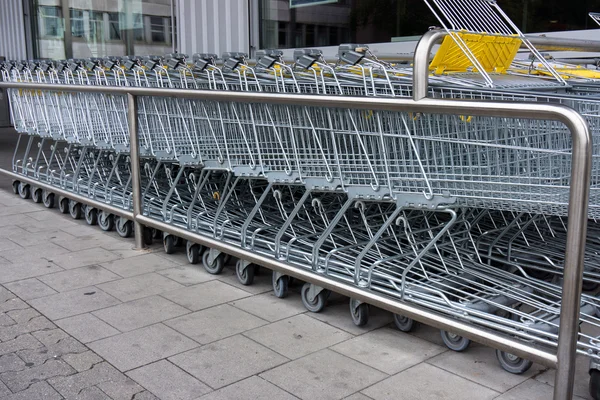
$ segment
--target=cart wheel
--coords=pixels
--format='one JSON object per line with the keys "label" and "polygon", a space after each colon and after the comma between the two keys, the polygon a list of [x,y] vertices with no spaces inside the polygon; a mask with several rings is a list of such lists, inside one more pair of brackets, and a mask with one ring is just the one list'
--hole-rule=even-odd
{"label": "cart wheel", "polygon": [[418,322],[412,319],[402,315],[396,314],[394,314],[393,317],[395,326],[401,331],[404,332],[410,332],[418,326]]}
{"label": "cart wheel", "polygon": [[13,193],[15,194],[19,194],[19,191],[20,181],[16,180],[12,182]]}
{"label": "cart wheel", "polygon": [[287,297],[289,288],[289,276],[284,275],[277,278],[276,272],[272,272],[272,283],[273,289],[275,296],[279,298],[283,298]]}
{"label": "cart wheel", "polygon": [[255,275],[255,266],[252,264],[248,265],[244,269],[244,263],[241,259],[236,262],[236,275],[238,279],[241,284],[247,286],[252,285]]}
{"label": "cart wheel", "polygon": [[69,198],[59,197],[59,211],[64,214],[70,213],[69,212]]}
{"label": "cart wheel", "polygon": [[82,204],[75,201],[71,200],[69,202],[69,212],[72,218],[77,220],[82,218],[83,211],[82,213]]}
{"label": "cart wheel", "polygon": [[98,221],[98,214],[97,209],[89,206],[85,208],[84,216],[86,221],[88,225],[96,225]]}
{"label": "cart wheel", "polygon": [[147,227],[144,227],[143,230],[143,240],[144,244],[148,246],[152,245],[153,241],[152,229]]}
{"label": "cart wheel", "polygon": [[179,247],[183,245],[183,241],[182,238],[174,236],[174,245],[175,247]]}
{"label": "cart wheel", "polygon": [[501,366],[504,370],[513,374],[522,374],[529,370],[533,364],[533,362],[514,355],[500,350],[496,350],[496,356]]}
{"label": "cart wheel", "polygon": [[30,185],[22,182],[20,182],[18,188],[18,192],[19,196],[23,199],[29,199],[31,195]]}
{"label": "cart wheel", "polygon": [[41,203],[42,201],[42,194],[43,190],[41,188],[37,188],[33,190],[31,194],[33,202],[36,203]]}
{"label": "cart wheel", "polygon": [[108,213],[104,211],[101,211],[98,217],[98,224],[103,231],[111,231],[114,227],[114,219],[113,215]]}
{"label": "cart wheel", "polygon": [[600,400],[600,370],[593,369],[589,371],[590,375],[589,386],[589,393],[591,397],[595,400]]}
{"label": "cart wheel", "polygon": [[153,239],[162,239],[162,232],[160,230],[153,228],[152,229],[152,235]]}
{"label": "cart wheel", "polygon": [[212,263],[209,263],[209,259],[210,251],[205,251],[202,257],[204,268],[211,274],[215,275],[219,274],[223,271],[225,263],[224,262],[225,254],[221,253],[214,259]]}
{"label": "cart wheel", "polygon": [[55,195],[53,193],[47,192],[45,189],[42,193],[42,201],[45,207],[48,208],[53,208],[54,206]]}
{"label": "cart wheel", "polygon": [[444,343],[448,348],[452,350],[457,352],[461,352],[465,350],[469,347],[471,341],[466,338],[461,336],[447,331],[441,330],[441,336]]}
{"label": "cart wheel", "polygon": [[173,254],[175,251],[175,246],[176,238],[172,235],[165,235],[163,239],[163,244],[164,250],[166,254]]}
{"label": "cart wheel", "polygon": [[369,307],[367,303],[361,303],[357,300],[351,298],[349,302],[350,312],[352,319],[353,323],[357,326],[363,326],[368,323],[369,315]]}
{"label": "cart wheel", "polygon": [[186,250],[187,258],[189,263],[194,265],[198,263],[200,258],[200,245],[196,243],[189,241],[187,241],[186,246]]}
{"label": "cart wheel", "polygon": [[233,257],[229,254],[225,254],[224,257],[224,264],[227,265],[231,259]]}
{"label": "cart wheel", "polygon": [[321,312],[325,308],[326,302],[328,295],[328,290],[323,290],[316,295],[312,300],[308,298],[308,294],[310,289],[310,283],[305,283],[301,290],[301,295],[302,301],[307,310],[316,313]]}
{"label": "cart wheel", "polygon": [[595,282],[584,280],[582,283],[582,289],[585,291],[593,291],[597,289],[599,285]]}
{"label": "cart wheel", "polygon": [[115,217],[115,226],[116,230],[119,235],[120,236],[124,238],[128,238],[132,236],[133,232],[133,223],[130,221],[120,217],[116,216]]}

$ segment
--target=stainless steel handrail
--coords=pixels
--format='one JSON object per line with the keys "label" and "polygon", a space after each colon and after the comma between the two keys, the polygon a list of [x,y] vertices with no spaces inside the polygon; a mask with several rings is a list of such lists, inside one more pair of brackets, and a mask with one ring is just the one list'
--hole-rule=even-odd
{"label": "stainless steel handrail", "polygon": [[[557,369],[555,399],[566,400],[573,389],[574,366],[581,286],[591,168],[591,136],[586,121],[574,110],[562,106],[534,103],[513,103],[434,99],[427,99],[428,55],[434,43],[442,37],[438,31],[431,31],[422,38],[415,54],[414,99],[370,98],[236,92],[128,87],[78,86],[44,84],[0,82],[0,88],[69,92],[104,93],[127,96],[130,134],[133,207],[136,248],[143,248],[142,226],[153,227],[220,250],[287,274],[439,328],[451,331],[473,340]],[[137,96],[176,97],[180,98],[321,107],[448,114],[518,117],[522,118],[554,120],[564,123],[571,132],[573,140],[572,166],[567,245],[566,253],[558,355],[546,349],[535,347],[498,333],[461,322],[422,308],[379,296],[372,292],[307,271],[296,269],[282,262],[265,257],[220,241],[151,219],[141,214],[140,162],[138,150]],[[104,204],[70,193],[71,198],[102,208]],[[0,171],[12,177],[38,186],[36,181],[5,170]]]}

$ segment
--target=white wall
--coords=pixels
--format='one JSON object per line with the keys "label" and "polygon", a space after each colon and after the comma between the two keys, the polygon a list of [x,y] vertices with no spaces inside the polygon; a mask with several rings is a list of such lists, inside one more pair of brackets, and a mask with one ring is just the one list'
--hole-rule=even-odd
{"label": "white wall", "polygon": [[4,56],[7,59],[26,59],[27,55],[25,39],[24,17],[22,0],[2,0],[0,3],[0,56]]}

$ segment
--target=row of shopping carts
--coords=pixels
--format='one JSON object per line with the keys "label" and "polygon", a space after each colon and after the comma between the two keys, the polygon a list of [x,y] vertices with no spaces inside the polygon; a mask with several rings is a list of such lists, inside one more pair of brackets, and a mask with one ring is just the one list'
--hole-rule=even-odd
{"label": "row of shopping carts", "polygon": [[[293,266],[332,278],[396,300],[409,303],[540,346],[557,347],[572,147],[569,130],[559,122],[518,118],[355,110],[336,107],[315,107],[141,96],[137,99],[144,216],[210,237]],[[379,61],[366,46],[341,45],[337,64],[326,63],[318,49],[295,50],[293,62],[285,62],[281,50],[260,50],[251,64],[243,53],[207,54],[128,57],[58,61],[11,61],[0,64],[2,81],[97,86],[116,86],[323,95],[402,98],[412,96],[411,66]],[[523,74],[522,64],[510,57],[492,70],[478,61],[471,33],[498,32],[488,46],[515,48],[514,38],[524,41],[505,20],[495,2],[469,0],[494,23],[471,26],[451,12],[452,2],[437,0],[431,4],[443,22],[450,35],[432,62],[431,97],[510,101],[533,101],[568,105],[584,115],[590,126],[595,140],[584,278],[578,352],[600,361],[598,304],[600,227],[595,221],[599,218],[600,150],[600,98],[596,81],[557,72],[543,57]],[[20,137],[13,158],[13,171],[27,178],[124,210],[132,209],[132,180],[126,98],[116,94],[28,90],[9,90],[11,114]],[[115,229],[123,238],[133,235],[132,222],[17,180],[14,192],[108,230]],[[202,262],[208,272],[218,275],[228,262],[227,254],[187,241],[186,252],[190,263]],[[330,291],[309,283],[301,286],[302,301],[308,310],[319,313],[326,305]],[[503,369],[516,374],[528,371],[532,362],[498,350],[497,357]],[[358,326],[368,323],[369,304],[350,299],[351,318]],[[257,266],[239,259],[235,266],[238,279],[247,286],[253,282]],[[166,253],[174,252],[181,239],[146,229],[143,239],[162,238]],[[442,330],[442,340],[452,350],[465,351],[470,340]],[[273,288],[277,297],[286,297],[290,278],[273,271]],[[415,327],[414,320],[396,314],[395,325],[406,333]],[[452,45],[460,49],[464,57],[451,61]],[[595,370],[591,390],[599,390],[600,376]]]}

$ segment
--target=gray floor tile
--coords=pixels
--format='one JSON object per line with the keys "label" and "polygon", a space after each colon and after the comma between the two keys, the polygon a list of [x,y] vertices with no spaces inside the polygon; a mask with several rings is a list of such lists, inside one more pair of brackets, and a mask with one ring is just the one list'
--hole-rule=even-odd
{"label": "gray floor tile", "polygon": [[344,398],[343,400],[369,400],[371,399],[367,396],[359,392],[357,393],[356,393]]}
{"label": "gray floor tile", "polygon": [[177,265],[176,264],[166,259],[153,254],[145,254],[137,256],[113,261],[101,264],[102,266],[124,277],[130,277],[147,273],[171,268]]}
{"label": "gray floor tile", "polygon": [[63,271],[63,269],[52,263],[45,260],[38,260],[34,261],[27,261],[10,264],[1,264],[2,275],[0,273],[0,283],[6,283],[44,275],[56,272]]}
{"label": "gray floor tile", "polygon": [[30,304],[50,319],[55,320],[112,306],[118,304],[118,300],[106,293],[96,287],[88,287],[66,292],[60,293],[42,298],[31,300]]}
{"label": "gray floor tile", "polygon": [[213,388],[220,388],[242,379],[269,369],[286,362],[287,359],[253,341],[239,335],[237,335],[170,358],[172,362]]}
{"label": "gray floor tile", "polygon": [[197,343],[187,338],[176,331],[162,324],[154,325],[96,341],[89,344],[88,346],[99,355],[104,358],[121,371],[126,371],[197,347]]}
{"label": "gray floor tile", "polygon": [[352,321],[350,314],[348,300],[344,299],[342,303],[328,304],[322,312],[318,313],[306,313],[311,317],[319,320],[353,334],[358,335],[381,327],[391,323],[392,321],[392,316],[390,312],[373,307],[370,308],[370,315],[367,325],[360,327],[356,326]]}
{"label": "gray floor tile", "polygon": [[301,314],[290,318],[283,320],[246,332],[245,335],[289,358],[293,359],[298,358],[354,337],[348,333],[309,317],[304,314]]}
{"label": "gray floor tile", "polygon": [[91,265],[83,267],[60,272],[39,277],[38,279],[57,291],[62,292],[84,287],[95,285],[106,282],[112,281],[118,279],[122,279],[121,277],[97,265]]}
{"label": "gray floor tile", "polygon": [[435,328],[421,323],[417,323],[413,330],[410,333],[411,335],[425,340],[438,345],[446,347],[441,337],[440,329]]}
{"label": "gray floor tile", "polygon": [[46,381],[32,383],[27,389],[9,396],[2,399],[5,400],[61,400],[62,398]]}
{"label": "gray floor tile", "polygon": [[196,312],[165,322],[166,325],[171,327],[202,344],[208,343],[252,329],[267,323],[263,320],[227,304],[218,306]]}
{"label": "gray floor tile", "polygon": [[494,349],[482,346],[473,346],[464,352],[458,353],[450,351],[433,358],[427,362],[431,364],[478,383],[499,392],[504,392],[526,380],[533,375],[538,374],[546,368],[535,363],[530,370],[521,375],[517,375],[506,372],[500,366],[496,358]]}
{"label": "gray floor tile", "polygon": [[10,239],[0,238],[0,252],[18,253],[22,253],[24,249],[25,248]]}
{"label": "gray floor tile", "polygon": [[46,231],[34,233],[28,232],[25,234],[17,234],[9,236],[9,239],[22,246],[32,246],[49,242],[47,241],[53,242],[60,245],[60,242],[68,242],[77,239],[73,236],[61,231],[51,230],[53,231]]}
{"label": "gray floor tile", "polygon": [[144,366],[128,372],[127,375],[154,394],[162,400],[192,400],[212,390],[207,386],[165,359],[155,363]]}
{"label": "gray floor tile", "polygon": [[29,300],[54,294],[58,293],[57,292],[36,278],[32,278],[9,283],[5,285],[7,288],[24,300]]}
{"label": "gray floor tile", "polygon": [[59,255],[52,257],[54,263],[65,269],[71,269],[93,264],[98,264],[114,260],[119,259],[117,255],[101,248],[93,248],[72,252],[65,254]]}
{"label": "gray floor tile", "polygon": [[[585,398],[589,397],[588,391],[589,383],[589,358],[578,355],[576,360],[576,364],[574,390],[575,395]],[[550,369],[534,378],[538,381],[549,385],[554,386],[555,374],[555,369]]]}
{"label": "gray floor tile", "polygon": [[265,380],[256,376],[251,377],[235,383],[203,396],[199,400],[223,400],[242,399],[265,400],[293,400],[297,398]]}
{"label": "gray floor tile", "polygon": [[[525,399],[530,400],[545,400],[553,398],[553,387],[549,385],[539,382],[533,379],[529,379],[498,397],[494,400],[521,400]],[[575,395],[572,400],[580,400],[584,398]]]}
{"label": "gray floor tile", "polygon": [[70,334],[82,342],[86,343],[112,336],[120,333],[119,331],[91,314],[88,313],[55,321],[56,324]]}
{"label": "gray floor tile", "polygon": [[499,393],[480,385],[426,363],[422,363],[374,385],[361,392],[376,400],[398,398],[431,400],[444,399],[453,400],[459,398],[463,400],[482,400],[495,398]]}
{"label": "gray floor tile", "polygon": [[148,274],[136,276],[98,285],[98,287],[122,301],[129,301],[158,294],[165,292],[171,292],[186,288],[176,282],[155,273],[148,273]]}
{"label": "gray floor tile", "polygon": [[100,310],[92,314],[123,332],[129,331],[177,317],[190,312],[189,310],[159,296],[151,296]]}
{"label": "gray floor tile", "polygon": [[387,328],[380,328],[334,346],[331,349],[379,370],[391,375],[399,372],[447,350],[447,349],[428,342],[404,333]]}
{"label": "gray floor tile", "polygon": [[[88,249],[101,247],[110,250],[104,246],[109,246],[116,240],[100,232],[95,231],[94,229],[90,227],[88,235],[84,236],[79,236],[71,240],[59,239],[53,241],[57,244],[66,248],[71,251],[79,251]],[[127,243],[127,239],[123,239],[123,243]],[[130,245],[128,246],[133,246],[132,241]]]}
{"label": "gray floor tile", "polygon": [[183,265],[159,271],[158,273],[175,281],[184,285],[189,286],[217,279],[217,276],[209,274],[200,264],[195,265]]}
{"label": "gray floor tile", "polygon": [[18,252],[10,251],[6,251],[0,252],[0,256],[14,263],[22,263],[25,261],[31,261],[42,260],[54,263],[54,258],[69,252],[70,251],[56,244],[49,242],[45,243],[41,243],[36,245],[24,247],[22,251]]}
{"label": "gray floor tile", "polygon": [[283,319],[306,312],[306,310],[301,301],[300,295],[292,292],[289,296],[283,299],[278,298],[271,293],[266,293],[238,300],[231,303],[234,306],[271,322],[277,321]]}
{"label": "gray floor tile", "polygon": [[261,374],[262,377],[302,399],[340,399],[354,393],[387,377],[387,375],[383,373],[330,350],[325,349]]}
{"label": "gray floor tile", "polygon": [[260,273],[256,276],[253,284],[249,286],[246,286],[240,283],[235,272],[235,263],[230,260],[230,266],[224,270],[222,274],[218,276],[219,280],[225,283],[233,286],[252,294],[259,294],[273,291],[271,276],[271,271],[265,268],[261,269]]}
{"label": "gray floor tile", "polygon": [[214,280],[167,293],[164,293],[163,296],[191,310],[196,311],[235,300],[251,295],[246,292],[216,280]]}

